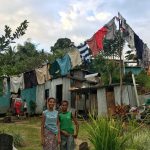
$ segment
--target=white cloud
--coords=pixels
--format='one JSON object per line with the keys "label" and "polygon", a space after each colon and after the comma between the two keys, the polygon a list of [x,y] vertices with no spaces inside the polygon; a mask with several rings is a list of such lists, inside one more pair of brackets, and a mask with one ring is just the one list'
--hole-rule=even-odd
{"label": "white cloud", "polygon": [[107,12],[99,12],[101,13],[97,13],[95,16],[96,19],[100,21],[106,21],[110,18],[111,14]]}
{"label": "white cloud", "polygon": [[75,13],[72,12],[67,14],[68,13],[63,12],[59,12],[59,14],[61,18],[60,22],[61,20],[61,23],[62,29],[71,31],[73,28],[74,27]]}
{"label": "white cloud", "polygon": [[86,20],[87,18],[87,21],[92,21],[92,22],[96,20],[95,16],[87,16]]}
{"label": "white cloud", "polygon": [[110,13],[106,12],[102,12],[94,14],[94,16],[87,16],[87,18],[85,18],[89,21],[93,21],[91,22],[96,21],[106,21],[107,23],[108,19],[112,16]]}

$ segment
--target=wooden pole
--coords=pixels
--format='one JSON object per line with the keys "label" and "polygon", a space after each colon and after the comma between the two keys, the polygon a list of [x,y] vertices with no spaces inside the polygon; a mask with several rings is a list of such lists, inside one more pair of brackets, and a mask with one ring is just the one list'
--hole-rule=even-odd
{"label": "wooden pole", "polygon": [[121,31],[119,27],[119,50],[120,64],[120,102],[122,106],[123,104],[123,97],[122,99],[123,91],[123,82],[122,78],[123,72],[123,68],[122,57],[122,53],[121,40]]}
{"label": "wooden pole", "polygon": [[123,91],[123,83],[122,76],[123,72],[122,74],[123,67],[122,62],[122,53],[121,40],[122,36],[121,25],[121,21],[119,18],[119,50],[120,64],[120,102],[122,106],[123,104],[123,98],[122,97],[123,93],[122,95]]}
{"label": "wooden pole", "polygon": [[123,100],[122,95],[123,91],[123,87],[122,74],[122,63],[121,54],[122,56],[121,47],[120,50],[120,101],[122,106],[123,104]]}
{"label": "wooden pole", "polygon": [[140,106],[139,99],[138,100],[138,95],[136,85],[134,74],[132,74],[132,78],[134,87],[135,93],[137,104],[139,106]]}

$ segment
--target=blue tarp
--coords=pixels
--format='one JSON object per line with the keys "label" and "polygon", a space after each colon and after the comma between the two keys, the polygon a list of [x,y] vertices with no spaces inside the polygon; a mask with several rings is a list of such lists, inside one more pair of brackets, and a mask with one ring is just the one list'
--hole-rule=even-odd
{"label": "blue tarp", "polygon": [[6,113],[9,108],[10,104],[10,85],[8,81],[8,89],[6,89],[6,94],[2,96],[0,96],[0,113],[3,114],[1,113]]}
{"label": "blue tarp", "polygon": [[34,88],[23,89],[21,92],[21,97],[23,101],[25,99],[27,103],[28,108],[31,108],[29,107],[29,103],[32,99],[32,101],[36,102],[36,87],[32,87]]}

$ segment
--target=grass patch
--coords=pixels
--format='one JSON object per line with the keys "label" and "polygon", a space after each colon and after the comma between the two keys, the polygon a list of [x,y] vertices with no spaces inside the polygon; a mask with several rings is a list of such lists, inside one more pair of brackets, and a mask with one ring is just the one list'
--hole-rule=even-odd
{"label": "grass patch", "polygon": [[18,150],[40,150],[42,149],[41,145],[40,128],[41,121],[40,121],[39,117],[35,117],[28,120],[14,123],[8,123],[10,124],[2,123],[0,125],[0,131],[3,132],[8,133],[12,135],[13,135],[15,141],[14,142]]}
{"label": "grass patch", "polygon": [[146,150],[150,149],[150,130],[147,126],[145,129],[141,129],[140,131],[135,134],[133,134],[130,141],[128,141],[127,146],[128,147],[131,149],[140,150]]}

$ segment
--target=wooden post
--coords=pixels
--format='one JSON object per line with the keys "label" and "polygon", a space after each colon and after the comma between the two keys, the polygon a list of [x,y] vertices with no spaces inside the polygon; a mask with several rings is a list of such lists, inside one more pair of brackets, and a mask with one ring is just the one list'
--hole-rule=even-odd
{"label": "wooden post", "polygon": [[138,100],[138,95],[136,85],[134,74],[132,74],[132,78],[134,87],[135,93],[137,104],[139,106],[140,106],[139,99]]}
{"label": "wooden post", "polygon": [[123,73],[122,69],[123,71],[122,57],[122,53],[121,40],[122,36],[121,25],[121,21],[119,18],[119,50],[120,64],[120,101],[122,106],[123,104],[122,94],[123,92],[123,82],[122,77]]}
{"label": "wooden post", "polygon": [[[119,26],[119,58],[120,58],[120,103],[121,103],[121,105],[123,105],[123,98],[122,98],[122,95],[123,95],[123,80],[122,80],[122,76],[123,76],[123,61],[122,61],[122,47],[121,47],[121,37],[123,37],[121,36],[122,33],[121,33],[121,30]],[[119,25],[120,26],[120,25]]]}
{"label": "wooden post", "polygon": [[121,54],[122,56],[121,47],[120,49],[120,101],[122,106],[123,104],[122,94],[123,92],[123,87],[122,74],[123,74],[122,71],[122,65]]}
{"label": "wooden post", "polygon": [[75,100],[75,104],[76,114],[76,118],[78,115],[78,99],[79,101],[78,93],[76,91],[76,95],[75,98],[76,96]]}

